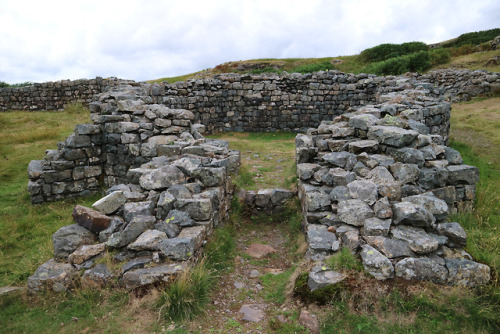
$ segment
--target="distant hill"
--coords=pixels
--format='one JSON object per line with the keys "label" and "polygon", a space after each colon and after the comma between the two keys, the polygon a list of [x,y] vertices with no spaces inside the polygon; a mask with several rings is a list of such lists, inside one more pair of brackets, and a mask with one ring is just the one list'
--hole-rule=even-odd
{"label": "distant hill", "polygon": [[358,55],[318,58],[293,58],[277,59],[271,58],[240,61],[230,61],[205,70],[176,77],[161,78],[150,82],[156,82],[166,81],[170,83],[196,78],[211,77],[218,74],[227,73],[248,73],[253,74],[289,72],[307,73],[325,70],[338,70],[349,73],[371,73],[380,75],[401,74],[409,71],[414,72],[424,72],[444,68],[466,68],[472,70],[482,69],[500,73],[500,44],[495,50],[494,38],[500,35],[500,28],[483,31],[466,33],[452,39],[438,43],[427,45],[421,42],[412,42],[400,44],[381,44],[365,50]]}

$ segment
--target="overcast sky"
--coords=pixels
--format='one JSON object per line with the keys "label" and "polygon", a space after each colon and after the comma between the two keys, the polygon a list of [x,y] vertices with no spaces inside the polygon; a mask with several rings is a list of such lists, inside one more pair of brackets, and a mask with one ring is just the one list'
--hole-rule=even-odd
{"label": "overcast sky", "polygon": [[181,0],[171,1],[133,0],[79,0],[47,1],[0,0],[0,81],[15,83],[28,81],[39,82],[72,79],[116,76],[124,79],[145,80],[187,74],[230,61],[260,58],[320,57],[356,54],[366,48],[383,43],[400,43],[414,41],[433,43],[456,37],[463,33],[500,27],[500,0],[417,0],[344,0],[309,0],[305,1],[285,0],[205,0],[201,1]]}

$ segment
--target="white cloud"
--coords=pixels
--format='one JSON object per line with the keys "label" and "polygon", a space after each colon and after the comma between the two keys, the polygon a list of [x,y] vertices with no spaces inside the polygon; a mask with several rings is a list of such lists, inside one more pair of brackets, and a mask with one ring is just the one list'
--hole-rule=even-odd
{"label": "white cloud", "polygon": [[293,0],[161,1],[97,0],[77,1],[19,1],[3,3],[0,13],[0,81],[19,82],[115,76],[138,80],[144,80],[189,73],[229,61],[255,58],[314,57],[334,56],[358,53],[364,49],[382,43],[398,43],[417,40],[432,43],[455,37],[465,32],[496,28],[500,19],[500,3],[496,1],[397,1],[391,0],[381,1],[359,0],[344,1],[310,0],[306,2]]}

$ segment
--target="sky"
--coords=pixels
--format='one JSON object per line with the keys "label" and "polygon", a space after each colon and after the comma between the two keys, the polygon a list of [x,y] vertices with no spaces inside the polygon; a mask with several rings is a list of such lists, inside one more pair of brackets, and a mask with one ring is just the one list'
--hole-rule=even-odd
{"label": "sky", "polygon": [[0,80],[8,83],[39,82],[111,76],[139,81],[182,75],[213,67],[224,62],[261,58],[294,58],[327,57],[357,54],[367,48],[383,43],[398,43],[421,41],[429,44],[446,40],[467,32],[491,29],[500,27],[500,1],[496,0],[382,0],[301,0],[205,0],[201,1],[183,0],[168,1],[152,0],[71,0],[57,1],[0,0]]}

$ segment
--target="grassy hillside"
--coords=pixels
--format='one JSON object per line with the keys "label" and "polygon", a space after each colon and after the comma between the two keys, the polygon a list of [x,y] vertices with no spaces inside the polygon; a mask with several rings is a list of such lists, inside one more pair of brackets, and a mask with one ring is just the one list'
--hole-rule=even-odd
{"label": "grassy hillside", "polygon": [[337,70],[347,73],[372,73],[382,75],[403,73],[407,71],[415,71],[424,72],[444,68],[461,68],[473,70],[483,69],[494,72],[500,72],[500,49],[492,50],[490,41],[500,29],[492,29],[487,31],[464,34],[454,39],[439,43],[428,46],[420,42],[414,42],[399,44],[383,44],[364,50],[358,55],[318,58],[256,59],[240,61],[232,61],[221,64],[215,67],[197,72],[175,77],[169,77],[152,80],[150,82],[159,82],[166,81],[170,83],[197,78],[202,78],[224,73],[248,73],[252,74],[290,72],[308,73],[323,70]]}

